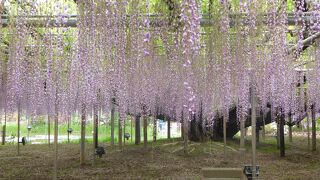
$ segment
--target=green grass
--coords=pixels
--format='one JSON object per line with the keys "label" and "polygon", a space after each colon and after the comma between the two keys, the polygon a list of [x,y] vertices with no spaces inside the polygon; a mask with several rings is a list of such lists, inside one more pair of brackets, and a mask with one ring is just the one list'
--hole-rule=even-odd
{"label": "green grass", "polygon": [[[111,142],[111,124],[100,124],[98,128],[99,142]],[[48,135],[48,124],[42,121],[32,124],[32,128],[30,134],[31,137],[37,135]],[[130,138],[127,143],[134,142],[135,138],[135,125],[134,120],[131,126],[131,121],[126,121],[125,128],[121,131],[131,134],[132,141]],[[6,132],[7,136],[17,136],[17,126],[16,122],[8,122],[6,128]],[[70,126],[73,130],[71,136],[80,136],[81,129],[80,122],[76,121],[70,124]],[[67,135],[68,124],[65,122],[63,122],[58,124],[58,131],[59,135]],[[23,137],[23,136],[28,137],[27,121],[23,121],[20,125],[20,136]],[[90,121],[86,126],[86,137],[92,137],[93,133],[93,125]],[[114,134],[115,138],[115,143],[119,142],[118,141],[118,122],[119,121],[115,120]],[[153,140],[153,126],[149,125],[147,130],[148,136],[148,140]],[[54,128],[54,124],[52,121],[50,124],[50,129],[51,139],[53,139]],[[143,141],[143,124],[141,120],[141,126],[140,131],[141,137],[141,141]],[[166,138],[166,136],[157,135],[157,139]],[[87,142],[92,142],[92,138],[87,138]],[[80,141],[78,140],[72,140],[72,142],[77,143]]]}

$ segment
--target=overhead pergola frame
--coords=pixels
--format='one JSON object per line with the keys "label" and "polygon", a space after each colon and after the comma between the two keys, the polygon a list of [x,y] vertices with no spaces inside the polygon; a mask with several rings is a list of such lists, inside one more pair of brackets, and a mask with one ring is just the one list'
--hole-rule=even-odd
{"label": "overhead pergola frame", "polygon": [[[40,28],[59,28],[63,27],[76,28],[78,27],[78,15],[68,15],[60,16],[56,15],[54,16],[44,15],[24,16],[22,15],[18,17],[26,17],[27,25]],[[298,18],[295,13],[287,13],[287,25],[290,26],[303,25],[301,24],[309,25],[312,23],[318,22],[319,18],[315,14],[311,12],[304,12],[300,14]],[[144,17],[148,16],[150,19],[150,27],[157,27],[168,26],[168,20],[165,16],[158,14],[152,14],[150,15],[144,14],[140,17]],[[240,24],[247,25],[247,23],[245,20],[248,16],[248,14],[242,13],[236,14],[230,14],[230,27],[234,27]],[[213,26],[217,24],[210,15],[202,15],[200,22],[201,27],[208,27]],[[320,38],[320,32],[316,32],[303,40],[300,44],[304,46],[309,46],[313,44],[316,39]],[[4,14],[1,17],[1,27],[5,28],[15,21],[16,16],[11,16]],[[260,23],[267,24],[267,20],[268,14],[264,13],[265,14],[259,14],[259,19],[262,19]],[[297,44],[287,49],[287,55],[294,53],[298,48],[298,44]],[[298,64],[294,67],[299,67],[307,64],[314,61],[304,62]],[[126,16],[130,19],[130,14]],[[238,22],[240,18],[242,21]]]}
{"label": "overhead pergola frame", "polygon": [[[28,24],[37,27],[77,27],[77,15],[70,15],[62,17],[63,22],[59,22],[58,18],[61,19],[61,16],[40,16],[37,15],[33,16],[26,16]],[[314,16],[314,14],[310,12],[306,12],[301,15],[298,20],[294,13],[287,13],[287,24],[292,26],[302,24],[302,23],[309,24],[312,22],[317,22],[318,18]],[[164,26],[168,24],[167,19],[162,15],[155,14],[151,15],[141,15],[150,17],[150,27],[159,27]],[[207,27],[212,26],[216,24],[213,20],[209,15],[202,15],[202,18],[199,24],[203,27]],[[241,14],[229,14],[230,20],[230,26],[233,27],[237,25],[236,21],[240,16],[240,19],[246,19],[247,15],[243,13]],[[15,18],[16,16],[1,15],[1,23],[2,27],[6,27],[10,24],[10,20]],[[258,15],[262,18],[262,23],[267,25],[267,18],[268,14],[262,14]],[[244,20],[243,24],[245,25],[247,24]],[[127,17],[131,17],[128,14]],[[22,15],[18,17],[23,17]]]}

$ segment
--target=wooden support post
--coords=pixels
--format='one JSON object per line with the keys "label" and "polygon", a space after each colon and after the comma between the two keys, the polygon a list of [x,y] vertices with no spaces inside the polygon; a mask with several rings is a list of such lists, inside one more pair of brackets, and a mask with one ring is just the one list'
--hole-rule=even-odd
{"label": "wooden support post", "polygon": [[307,89],[304,88],[303,91],[304,89],[304,109],[306,113],[307,111],[307,136],[308,150],[310,150],[310,123],[309,119],[310,115],[310,109],[308,107],[308,98]]}
{"label": "wooden support post", "polygon": [[183,141],[184,137],[184,119],[182,118],[183,116],[183,112],[181,112],[181,137]]}
{"label": "wooden support post", "polygon": [[279,135],[280,145],[280,157],[284,157],[285,155],[285,144],[284,131],[285,117],[283,113],[281,112],[283,111],[278,112],[280,113],[279,116],[280,116],[279,119],[279,133],[280,137]]}
{"label": "wooden support post", "polygon": [[4,122],[4,124],[2,128],[2,145],[5,145],[6,137],[6,124],[7,118],[6,107],[5,107]]}
{"label": "wooden support post", "polygon": [[153,119],[153,142],[156,142],[157,138],[157,119],[155,116]]}
{"label": "wooden support post", "polygon": [[119,117],[118,122],[118,145],[120,150],[122,151],[122,140],[123,134],[122,129],[122,125],[121,121],[122,121]]}
{"label": "wooden support post", "polygon": [[247,140],[248,132],[248,128],[245,127],[244,134],[244,139]]}
{"label": "wooden support post", "polygon": [[94,112],[93,127],[93,144],[94,152],[95,150],[98,146],[98,105],[96,105],[98,104],[94,105]]}
{"label": "wooden support post", "polygon": [[[27,128],[30,124],[30,120],[28,115],[26,113]],[[27,138],[27,142],[31,141],[30,140],[30,131],[28,130]]]}
{"label": "wooden support post", "polygon": [[93,161],[92,165],[95,166],[96,155],[95,153],[96,149],[98,146],[98,122],[99,118],[98,105],[99,104],[95,103],[93,109],[93,149],[92,153],[93,157]]}
{"label": "wooden support post", "polygon": [[252,168],[252,179],[256,179],[256,146],[256,96],[255,89],[253,86],[251,89],[251,117],[252,135]]}
{"label": "wooden support post", "polygon": [[85,139],[86,123],[86,105],[84,104],[82,104],[81,115],[81,136],[80,153],[80,165],[84,165],[85,163]]}
{"label": "wooden support post", "polygon": [[126,118],[124,118],[123,123],[123,132],[122,136],[123,140],[123,146],[125,146],[126,140],[126,138],[124,138],[124,134],[126,134]]}
{"label": "wooden support post", "polygon": [[187,118],[186,118],[184,117],[184,113],[182,113],[183,126],[184,130],[183,129],[184,135],[183,134],[184,138],[184,154],[187,155],[188,153],[188,125],[189,121],[188,120],[189,118],[188,117],[191,115],[187,114]]}
{"label": "wooden support post", "polygon": [[315,113],[316,115],[315,109],[315,105],[312,105],[311,112],[312,110],[311,114],[312,120],[312,151],[316,151],[316,120]]}
{"label": "wooden support post", "polygon": [[241,114],[240,125],[240,152],[243,157],[245,150],[245,117],[241,117],[243,116]]}
{"label": "wooden support post", "polygon": [[2,128],[2,145],[5,145],[6,137],[6,125],[3,125]]}
{"label": "wooden support post", "polygon": [[131,130],[130,134],[131,136],[131,145],[133,141],[133,120],[132,116],[130,116]]}
{"label": "wooden support post", "polygon": [[260,140],[260,128],[258,125],[256,128],[256,142],[257,144],[255,145],[259,146]]}
{"label": "wooden support post", "polygon": [[310,113],[308,109],[307,111],[307,136],[308,150],[310,150],[310,123],[309,119]]}
{"label": "wooden support post", "polygon": [[21,115],[21,111],[20,102],[18,102],[18,112],[17,127],[17,154],[20,155],[20,142],[19,144],[20,138],[20,127]]}
{"label": "wooden support post", "polygon": [[67,126],[68,130],[66,131],[68,131],[67,135],[68,143],[70,143],[70,132],[69,134],[70,125],[72,116],[72,112],[70,116],[68,116],[67,123],[68,128]]}
{"label": "wooden support post", "polygon": [[144,112],[143,119],[143,125],[144,139],[144,148],[147,149],[147,140],[148,142],[147,137],[147,132],[148,122],[148,118],[146,114]]}
{"label": "wooden support post", "polygon": [[140,115],[136,115],[135,118],[135,143],[136,145],[140,144],[141,140],[141,136],[140,131],[141,127],[140,129]]}
{"label": "wooden support post", "polygon": [[56,108],[56,113],[54,117],[54,168],[53,179],[55,179],[56,180],[57,178],[58,157],[58,118],[57,105]]}
{"label": "wooden support post", "polygon": [[262,114],[263,112],[262,117],[263,122],[262,131],[262,140],[265,141],[265,116],[266,114],[264,110],[263,110]]}
{"label": "wooden support post", "polygon": [[289,123],[288,128],[289,138],[289,142],[292,143],[293,142],[292,137],[292,116],[290,112],[289,114]]}
{"label": "wooden support post", "polygon": [[278,115],[276,120],[277,126],[277,149],[280,149],[280,121],[281,121]]}
{"label": "wooden support post", "polygon": [[49,114],[47,116],[47,125],[48,131],[47,129],[48,133],[48,142],[49,148],[51,144],[50,133],[50,129],[51,127],[50,126],[51,122],[51,118]]}
{"label": "wooden support post", "polygon": [[169,118],[167,118],[167,138],[170,139],[171,137],[171,119]]}
{"label": "wooden support post", "polygon": [[111,110],[111,146],[114,146],[114,126],[115,122],[114,120],[115,106],[115,98],[112,98],[111,103],[111,107],[112,105]]}
{"label": "wooden support post", "polygon": [[223,145],[224,149],[224,162],[226,162],[226,152],[227,136],[227,128],[226,128],[229,115],[228,110],[224,110],[227,112],[224,112],[223,119],[223,132],[224,146]]}

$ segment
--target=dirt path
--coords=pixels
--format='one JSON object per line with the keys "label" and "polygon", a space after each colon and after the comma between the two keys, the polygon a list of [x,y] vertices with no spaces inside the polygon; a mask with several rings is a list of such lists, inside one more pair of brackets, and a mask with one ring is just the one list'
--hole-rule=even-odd
{"label": "dirt path", "polygon": [[[87,164],[81,168],[79,165],[79,144],[59,144],[59,170],[58,174],[60,179],[201,179],[201,167],[243,167],[244,164],[250,164],[250,152],[246,152],[246,156],[239,156],[237,149],[238,145],[233,141],[228,143],[229,148],[227,150],[227,163],[223,163],[223,149],[220,142],[209,143],[191,143],[188,156],[183,155],[182,141],[162,141],[153,146],[150,143],[147,151],[144,150],[143,146],[129,145],[125,147],[123,152],[104,144],[108,153],[101,158],[97,160],[96,165],[92,167],[91,144],[87,144]],[[258,150],[258,162],[261,168],[260,179],[277,179],[316,180],[320,175],[320,155],[319,151],[313,154],[307,151],[301,146],[302,140],[296,140],[296,143],[288,146],[286,157],[282,159],[278,157],[278,152],[275,145],[266,143],[261,145]],[[0,146],[0,179],[51,179],[53,167],[53,149],[45,145],[28,145],[21,148],[21,156],[17,157],[15,146],[10,146]]]}

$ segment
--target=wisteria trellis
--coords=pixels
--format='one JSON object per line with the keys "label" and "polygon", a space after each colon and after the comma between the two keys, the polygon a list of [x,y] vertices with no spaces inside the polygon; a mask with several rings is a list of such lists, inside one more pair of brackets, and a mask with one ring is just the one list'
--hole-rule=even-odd
{"label": "wisteria trellis", "polygon": [[[158,19],[150,15],[150,1],[78,0],[78,15],[77,28],[73,32],[74,41],[69,41],[65,33],[72,28],[64,27],[64,22],[68,17],[68,7],[61,3],[51,7],[57,13],[55,28],[49,26],[51,19],[45,20],[46,33],[36,34],[37,24],[28,24],[27,16],[35,15],[35,8],[17,8],[17,15],[7,28],[13,34],[9,39],[7,53],[1,53],[0,70],[0,108],[13,112],[17,110],[18,105],[31,116],[58,113],[67,115],[80,110],[83,104],[89,113],[97,103],[105,112],[109,112],[111,107],[111,99],[115,98],[120,118],[124,121],[126,114],[149,113],[153,115],[164,114],[180,121],[182,110],[190,115],[199,113],[201,108],[202,117],[211,122],[217,114],[221,114],[236,106],[239,120],[247,115],[250,104],[250,88],[255,88],[259,101],[259,105],[264,111],[268,103],[275,107],[281,107],[286,115],[290,112],[298,115],[302,108],[303,93],[297,93],[297,84],[302,77],[294,64],[300,56],[307,24],[297,19],[303,15],[304,5],[299,3],[295,12],[298,49],[292,55],[288,51],[288,30],[286,5],[278,8],[278,0],[259,1],[255,0],[242,0],[238,6],[234,7],[226,0],[217,1],[210,13],[213,26],[201,28],[201,6],[197,0],[183,0],[178,8],[180,13],[173,24],[166,15],[159,15]],[[320,75],[319,47],[317,43],[309,49],[308,58],[314,60],[306,74],[308,82],[308,106],[314,105],[318,111]],[[313,20],[308,25],[310,35],[319,31],[319,3],[315,2],[310,11]],[[36,5],[37,1],[28,0],[29,3]],[[233,18],[231,23],[230,15],[239,13]]]}

